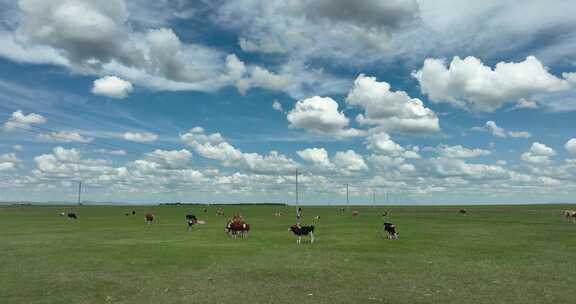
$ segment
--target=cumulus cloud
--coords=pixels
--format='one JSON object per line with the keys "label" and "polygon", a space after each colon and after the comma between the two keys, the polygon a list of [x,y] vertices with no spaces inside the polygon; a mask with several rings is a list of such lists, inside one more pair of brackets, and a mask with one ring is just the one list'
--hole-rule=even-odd
{"label": "cumulus cloud", "polygon": [[297,168],[298,163],[284,155],[281,154],[276,151],[270,151],[267,155],[263,155],[256,153],[245,153],[240,150],[229,143],[218,133],[206,134],[203,128],[199,127],[195,127],[188,132],[180,135],[181,140],[189,146],[193,148],[196,153],[206,158],[220,161],[225,166],[242,168],[254,172],[266,174],[268,173],[291,172]]}
{"label": "cumulus cloud", "polygon": [[114,169],[108,165],[106,161],[100,160],[83,159],[80,151],[76,149],[66,149],[60,146],[53,148],[52,153],[39,155],[34,158],[37,167],[33,173],[35,176],[40,177],[45,175],[66,177],[68,178],[80,176],[86,174],[85,176],[104,174]]}
{"label": "cumulus cloud", "polygon": [[250,65],[246,66],[245,63],[238,59],[237,55],[231,54],[226,57],[227,78],[235,85],[241,94],[245,94],[250,88],[259,87],[274,90],[282,90],[286,88],[290,85],[290,80],[288,76],[275,74],[262,67]]}
{"label": "cumulus cloud", "polygon": [[332,168],[333,166],[329,158],[328,153],[325,148],[308,148],[303,150],[297,151],[297,154],[303,159],[311,162],[320,167],[325,168]]}
{"label": "cumulus cloud", "polygon": [[[136,14],[129,13],[129,7],[124,0],[114,0],[103,2],[95,0],[57,0],[51,1],[25,0],[17,2],[20,15],[9,31],[0,33],[0,39],[6,47],[0,48],[0,54],[16,61],[32,63],[49,63],[63,65],[76,72],[94,75],[116,75],[129,81],[149,88],[163,90],[190,90],[211,91],[227,85],[218,79],[218,74],[224,71],[224,54],[214,49],[196,43],[183,43],[173,30],[165,27],[151,28],[147,26],[132,26],[131,22]],[[115,98],[122,95],[117,88],[111,95]],[[107,86],[104,91],[113,90]]]}
{"label": "cumulus cloud", "polygon": [[10,118],[4,124],[4,130],[23,129],[29,129],[31,125],[37,125],[45,123],[47,120],[41,114],[31,113],[26,115],[22,111],[18,110],[18,111],[12,113]]}
{"label": "cumulus cloud", "polygon": [[110,98],[121,99],[125,98],[132,92],[133,88],[132,84],[128,81],[119,78],[114,76],[106,76],[99,79],[95,80],[91,92],[96,95],[100,95],[110,97]]}
{"label": "cumulus cloud", "polygon": [[531,133],[530,133],[526,131],[508,131],[508,135],[511,137],[516,138],[530,138],[532,137]]}
{"label": "cumulus cloud", "polygon": [[316,96],[298,101],[293,109],[287,113],[290,128],[301,128],[313,133],[343,137],[348,137],[361,136],[366,134],[362,131],[351,128],[348,128],[349,120],[343,113],[338,111],[338,103],[331,98]]}
{"label": "cumulus cloud", "polygon": [[572,138],[566,142],[564,146],[567,151],[572,154],[576,154],[576,138]]}
{"label": "cumulus cloud", "polygon": [[101,154],[104,154],[116,156],[126,156],[127,154],[128,153],[124,150],[115,150],[103,149],[99,149],[94,152]]}
{"label": "cumulus cloud", "polygon": [[419,152],[419,148],[414,146],[410,149],[406,149],[392,140],[392,139],[388,134],[383,132],[379,132],[368,136],[366,140],[367,148],[374,153],[395,156],[400,156],[404,158],[416,159],[420,158]]}
{"label": "cumulus cloud", "polygon": [[75,143],[73,142],[82,143],[89,143],[93,142],[94,138],[83,136],[77,132],[61,131],[56,132],[44,133],[38,135],[38,138],[45,141],[61,143]]}
{"label": "cumulus cloud", "polygon": [[15,153],[7,153],[5,154],[1,154],[0,157],[0,171],[11,171],[16,169],[21,161],[16,155]]}
{"label": "cumulus cloud", "polygon": [[341,151],[336,153],[333,158],[333,163],[338,167],[342,169],[346,172],[353,172],[364,171],[368,169],[368,168],[363,157],[352,150],[345,151]]}
{"label": "cumulus cloud", "polygon": [[275,100],[274,100],[272,104],[272,108],[277,111],[280,112],[284,113],[284,110],[282,105],[279,101]]}
{"label": "cumulus cloud", "polygon": [[550,164],[550,157],[556,155],[556,152],[551,148],[545,145],[538,142],[534,142],[528,152],[523,153],[521,156],[522,160],[528,163],[539,165],[546,164]]}
{"label": "cumulus cloud", "polygon": [[400,91],[390,91],[390,85],[385,82],[378,82],[375,77],[370,77],[360,74],[355,81],[352,89],[347,96],[346,100],[349,105],[357,106],[364,110],[364,114],[360,114],[356,119],[360,124],[369,125],[376,125],[388,132],[417,133],[426,133],[439,131],[439,120],[435,113],[424,105],[422,101],[416,98],[411,98],[406,92]]}
{"label": "cumulus cloud", "polygon": [[188,166],[192,157],[192,153],[186,149],[176,150],[162,150],[158,149],[150,153],[146,154],[147,158],[157,163],[160,163],[163,167],[175,169],[184,168]]}
{"label": "cumulus cloud", "polygon": [[526,109],[538,109],[539,107],[537,102],[521,98],[517,103],[511,110]]}
{"label": "cumulus cloud", "polygon": [[158,139],[158,135],[150,132],[126,132],[123,134],[123,138],[128,141],[138,142],[140,143],[153,142],[157,140]]}
{"label": "cumulus cloud", "polygon": [[573,89],[575,84],[570,73],[565,73],[562,78],[550,74],[545,66],[534,56],[528,56],[523,62],[499,62],[493,69],[485,64],[479,59],[471,56],[464,59],[455,56],[448,66],[443,59],[426,59],[422,68],[418,71],[413,72],[413,76],[418,80],[422,93],[427,95],[433,102],[447,102],[453,105],[477,112],[492,112],[501,107],[506,103],[512,103],[541,94],[565,91]]}
{"label": "cumulus cloud", "polygon": [[504,179],[509,177],[509,171],[498,165],[475,164],[469,163],[459,158],[453,158],[439,157],[437,158],[432,158],[430,161],[436,174],[443,176],[457,176],[469,179]]}
{"label": "cumulus cloud", "polygon": [[491,132],[494,136],[498,137],[505,138],[509,136],[513,138],[530,138],[532,137],[531,133],[530,133],[526,131],[507,131],[503,128],[498,126],[494,121],[487,121],[485,125],[481,127],[473,127],[472,130],[475,131],[487,131]]}
{"label": "cumulus cloud", "polygon": [[481,149],[472,149],[464,147],[461,145],[450,146],[446,145],[441,145],[435,149],[441,157],[450,158],[474,158],[476,157],[490,155],[492,151]]}
{"label": "cumulus cloud", "polygon": [[416,168],[413,164],[406,163],[406,158],[398,156],[372,154],[367,158],[371,163],[379,169],[383,170],[387,176],[390,176],[396,174],[397,177],[405,176],[405,174],[417,171]]}
{"label": "cumulus cloud", "polygon": [[301,57],[350,59],[386,49],[389,45],[391,35],[397,30],[409,24],[417,18],[418,4],[413,0],[389,1],[362,1],[361,3],[347,0],[329,1],[300,1],[294,2],[249,0],[251,1],[226,1],[217,9],[216,22],[240,33],[239,45],[244,51],[268,53],[287,53],[296,54]]}
{"label": "cumulus cloud", "polygon": [[352,150],[342,151],[336,152],[333,157],[329,157],[328,152],[323,148],[309,148],[302,150],[296,152],[303,159],[312,163],[318,169],[326,171],[336,172],[340,174],[348,176],[364,171],[368,170],[368,166],[367,166],[363,156]]}

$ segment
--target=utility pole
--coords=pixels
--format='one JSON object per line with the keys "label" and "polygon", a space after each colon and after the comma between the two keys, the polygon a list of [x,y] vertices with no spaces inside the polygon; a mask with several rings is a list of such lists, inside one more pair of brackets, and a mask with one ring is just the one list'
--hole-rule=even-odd
{"label": "utility pole", "polygon": [[295,197],[296,207],[298,210],[299,204],[299,194],[298,181],[298,177],[299,173],[297,168],[295,174],[295,188],[296,195]]}
{"label": "utility pole", "polygon": [[78,184],[78,205],[81,205],[81,201],[82,185],[82,181],[79,181]]}
{"label": "utility pole", "polygon": [[346,200],[348,211],[349,209],[349,185],[350,184],[346,183]]}

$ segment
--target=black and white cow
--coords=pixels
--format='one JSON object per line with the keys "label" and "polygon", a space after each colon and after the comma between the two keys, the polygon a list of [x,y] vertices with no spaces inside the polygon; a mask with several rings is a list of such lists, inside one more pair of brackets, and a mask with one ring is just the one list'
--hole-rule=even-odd
{"label": "black and white cow", "polygon": [[297,243],[300,244],[301,242],[302,236],[310,236],[310,242],[314,244],[314,229],[315,229],[314,225],[306,226],[300,226],[299,224],[295,224],[290,227],[289,230],[290,231],[296,236],[297,236]]}
{"label": "black and white cow", "polygon": [[193,225],[197,224],[198,222],[198,221],[195,215],[187,214],[186,216],[186,220],[189,232],[191,230],[192,230]]}
{"label": "black and white cow", "polygon": [[78,218],[76,214],[77,213],[69,213],[68,212],[67,217],[71,219],[77,220]]}
{"label": "black and white cow", "polygon": [[398,239],[398,233],[397,233],[395,225],[391,223],[385,222],[384,225],[384,232],[385,232],[388,239],[394,240]]}

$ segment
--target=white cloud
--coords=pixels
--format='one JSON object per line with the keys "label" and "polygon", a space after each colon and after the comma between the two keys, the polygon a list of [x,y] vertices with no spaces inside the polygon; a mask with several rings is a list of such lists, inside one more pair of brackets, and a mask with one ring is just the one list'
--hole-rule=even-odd
{"label": "white cloud", "polygon": [[381,152],[387,154],[401,154],[405,149],[393,141],[387,133],[377,133],[379,134],[374,134],[368,137],[367,140],[368,144],[367,147],[369,150]]}
{"label": "white cloud", "polygon": [[132,84],[128,81],[119,78],[114,76],[106,76],[101,78],[94,81],[93,87],[91,91],[93,94],[105,96],[112,98],[119,99],[125,98],[132,92],[133,88]]}
{"label": "white cloud", "polygon": [[174,169],[184,168],[188,166],[192,157],[192,153],[185,149],[177,150],[162,150],[158,149],[146,155],[146,157],[152,161],[160,164],[164,167]]}
{"label": "white cloud", "polygon": [[567,151],[572,154],[576,154],[576,138],[571,138],[573,139],[568,140],[564,146]]}
{"label": "white cloud", "polygon": [[353,172],[364,171],[368,169],[368,167],[365,162],[363,157],[352,150],[343,151],[337,152],[333,158],[333,162],[337,167],[349,172]]}
{"label": "white cloud", "polygon": [[385,155],[378,155],[374,154],[369,156],[369,161],[379,168],[383,170],[389,177],[392,173],[396,173],[391,170],[398,170],[401,176],[407,173],[414,172],[416,171],[415,165],[407,163],[404,157],[397,157]]}
{"label": "white cloud", "polygon": [[532,137],[531,133],[524,131],[508,131],[508,135],[511,137],[516,138],[530,138]]}
{"label": "white cloud", "polygon": [[250,88],[257,87],[274,90],[281,90],[286,88],[290,83],[290,79],[284,75],[278,75],[258,66],[251,66],[253,65],[246,66],[236,55],[232,54],[226,57],[226,65],[229,79],[235,84],[241,94],[245,94]]}
{"label": "white cloud", "polygon": [[513,138],[530,138],[532,137],[531,133],[530,133],[526,131],[507,131],[503,128],[498,126],[494,121],[487,121],[484,127],[473,127],[472,130],[477,131],[487,131],[491,132],[494,136],[498,137],[505,138],[509,136]]}
{"label": "white cloud", "polygon": [[332,168],[333,166],[329,158],[328,153],[324,148],[308,148],[303,150],[297,151],[297,154],[303,159],[311,162],[320,167],[325,168]]}
{"label": "white cloud", "polygon": [[483,64],[478,58],[470,57],[463,59],[455,56],[448,67],[442,59],[426,59],[421,70],[413,72],[413,76],[418,80],[423,94],[429,95],[430,100],[437,102],[445,102],[477,112],[492,112],[507,103],[516,102],[536,95],[571,90],[574,86],[574,82],[570,80],[568,74],[564,74],[564,80],[549,73],[546,67],[535,56],[528,56],[524,61],[516,63],[512,62],[499,62],[494,69]]}
{"label": "white cloud", "polygon": [[266,174],[268,173],[291,172],[299,165],[295,161],[275,151],[271,151],[266,155],[261,155],[257,153],[245,153],[228,143],[224,139],[219,133],[205,134],[204,129],[200,127],[196,127],[188,132],[180,135],[182,141],[193,148],[195,152],[206,158],[221,161],[224,166],[231,167],[239,167],[254,172]]}
{"label": "white cloud", "polygon": [[354,86],[348,95],[346,100],[349,105],[360,107],[366,113],[358,115],[357,120],[360,124],[372,125],[376,125],[388,132],[419,133],[437,132],[439,129],[438,118],[433,111],[425,107],[422,101],[416,98],[411,98],[405,91],[390,91],[390,85],[385,82],[378,82],[375,77],[368,77],[360,74],[354,83]]}
{"label": "white cloud", "polygon": [[[422,26],[416,33],[407,33],[405,44],[411,44],[397,47],[412,56],[420,55],[427,56],[432,53],[441,54],[440,57],[459,53],[480,54],[488,58],[498,58],[503,52],[514,54],[530,52],[536,55],[545,62],[569,62],[574,60],[573,51],[576,39],[570,35],[565,35],[561,33],[569,32],[576,24],[571,12],[576,9],[576,3],[572,1],[557,1],[554,6],[550,6],[546,1],[534,0],[523,1],[521,5],[514,1],[488,0],[473,2],[466,2],[451,0],[438,0],[434,1],[419,1]],[[544,43],[533,43],[546,37],[558,37],[559,39],[548,40]],[[419,43],[414,43],[414,39],[418,39]]]}
{"label": "white cloud", "polygon": [[308,148],[303,150],[297,151],[297,154],[303,159],[313,163],[316,168],[321,170],[333,172],[348,176],[359,172],[368,170],[364,157],[351,150],[336,152],[333,157],[330,158],[325,148]]}
{"label": "white cloud", "polygon": [[360,59],[367,55],[383,51],[389,47],[391,35],[399,29],[415,21],[418,11],[418,3],[412,0],[396,1],[366,1],[358,2],[346,0],[332,1],[304,1],[290,2],[274,0],[273,1],[251,0],[247,1],[227,1],[218,8],[216,22],[240,33],[239,45],[245,52],[279,53],[289,53],[299,57],[339,59],[343,62]]}
{"label": "white cloud", "polygon": [[127,132],[123,134],[123,138],[126,140],[136,142],[143,143],[156,141],[158,139],[158,135],[153,133],[147,132]]}
{"label": "white cloud", "polygon": [[95,151],[100,154],[106,154],[116,156],[126,156],[127,154],[128,153],[124,150],[113,150],[103,149],[99,149]]}
{"label": "white cloud", "polygon": [[549,164],[551,160],[549,159],[557,153],[551,148],[538,142],[534,142],[529,151],[522,154],[521,157],[522,160],[529,163],[538,165],[541,164]]}
{"label": "white cloud", "polygon": [[339,137],[344,137],[363,136],[364,132],[352,128],[348,128],[349,120],[343,113],[338,111],[338,103],[329,97],[323,97],[315,96],[310,98],[298,101],[293,109],[286,115],[291,128],[301,128],[314,133],[326,135],[331,135]]}
{"label": "white cloud", "polygon": [[[33,0],[18,1],[19,16],[11,27],[11,32],[0,33],[0,41],[4,47],[0,47],[0,55],[20,62],[37,63],[49,63],[67,66],[71,71],[94,75],[116,75],[129,81],[152,89],[169,90],[195,90],[208,91],[218,89],[226,84],[216,78],[224,69],[224,55],[216,50],[202,45],[191,43],[183,43],[173,30],[161,27],[157,23],[152,30],[144,24],[134,26],[130,22],[138,18],[138,14],[142,15],[142,9],[137,14],[128,11],[128,6],[124,0],[112,0],[104,2],[96,0],[55,0],[51,1]],[[130,92],[106,88],[103,92],[116,98],[120,98]],[[131,5],[131,9],[144,7]]]}
{"label": "white cloud", "polygon": [[15,153],[7,153],[5,154],[1,154],[0,157],[0,171],[11,171],[16,169],[21,161],[16,155]]}
{"label": "white cloud", "polygon": [[460,145],[451,146],[445,145],[440,145],[436,150],[441,157],[450,158],[473,158],[481,156],[485,156],[491,154],[490,150],[478,149],[471,149],[464,147]]}
{"label": "white cloud", "polygon": [[21,129],[28,129],[32,125],[44,124],[47,120],[43,116],[39,114],[31,113],[27,115],[22,112],[23,111],[18,110],[18,111],[12,113],[10,119],[4,123],[4,130]]}
{"label": "white cloud", "polygon": [[61,146],[54,148],[51,154],[43,154],[35,157],[34,160],[36,162],[37,168],[33,171],[33,175],[40,178],[45,175],[52,176],[57,176],[69,178],[86,178],[101,174],[105,174],[113,170],[104,160],[94,160],[88,159],[84,160],[79,150],[75,149],[66,149]]}
{"label": "white cloud", "polygon": [[511,110],[524,109],[538,109],[539,107],[537,102],[521,98],[518,102]]}
{"label": "white cloud", "polygon": [[509,172],[504,168],[498,165],[474,164],[467,163],[463,159],[440,157],[438,158],[434,158],[430,160],[433,166],[435,172],[441,176],[458,176],[470,179],[503,179],[509,177]]}
{"label": "white cloud", "polygon": [[45,141],[63,143],[71,143],[75,142],[80,143],[89,143],[93,142],[94,138],[82,136],[82,135],[76,132],[60,131],[55,132],[38,134],[38,138]]}
{"label": "white cloud", "polygon": [[493,135],[499,137],[505,137],[507,136],[505,130],[502,128],[497,126],[497,124],[493,121],[487,121],[485,126],[486,128],[487,129],[492,132]]}
{"label": "white cloud", "polygon": [[285,113],[284,112],[284,110],[282,105],[279,101],[275,100],[274,100],[272,104],[273,109],[279,112]]}

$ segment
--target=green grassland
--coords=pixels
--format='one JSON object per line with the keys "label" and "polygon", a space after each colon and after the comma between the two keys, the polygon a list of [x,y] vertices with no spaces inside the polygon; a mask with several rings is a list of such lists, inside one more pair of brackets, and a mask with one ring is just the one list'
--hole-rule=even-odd
{"label": "green grassland", "polygon": [[[304,223],[312,223],[312,217],[318,215],[316,243],[296,245],[294,237],[286,230],[294,221],[294,208],[281,206],[223,206],[227,217],[237,212],[242,213],[253,229],[248,239],[231,239],[224,234],[225,218],[215,216],[216,207],[210,207],[206,214],[197,206],[158,206],[6,207],[0,208],[0,303],[376,303],[576,303],[576,225],[562,218],[560,210],[575,206],[542,206],[484,206],[464,207],[469,211],[465,216],[457,212],[460,207],[353,207],[360,212],[359,218],[339,214],[338,207],[304,207]],[[401,236],[397,241],[386,240],[382,233],[382,210],[389,210],[389,220],[396,224]],[[207,225],[196,226],[192,232],[187,232],[184,216],[188,213],[196,214]],[[156,213],[158,223],[145,225],[143,214],[149,211]],[[80,218],[76,221],[57,215],[62,211],[75,211]],[[285,211],[284,217],[274,217],[274,211]],[[130,210],[136,210],[136,216],[124,216]]]}

